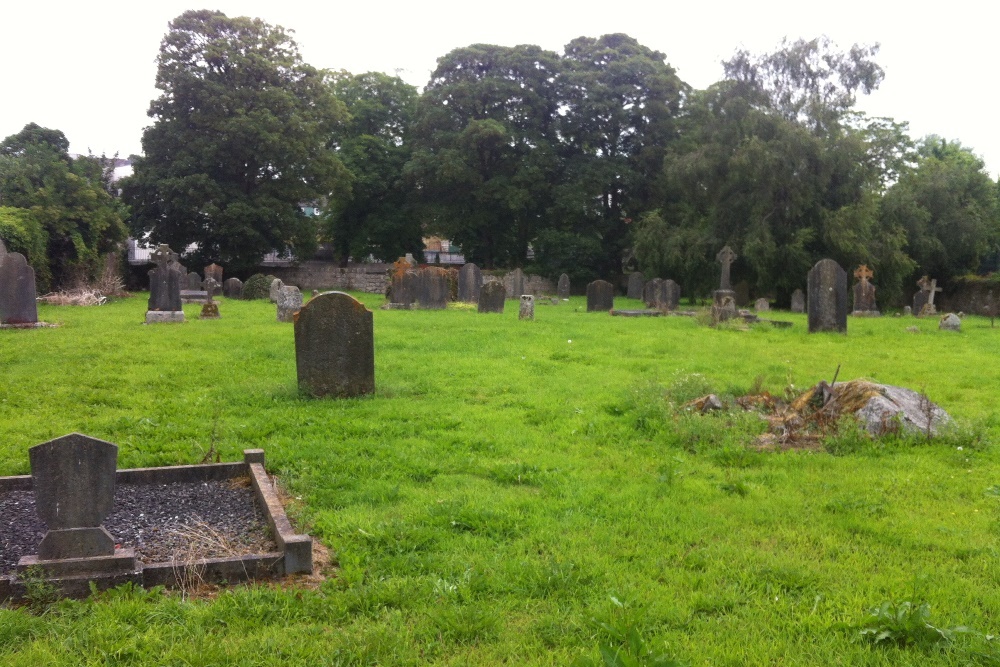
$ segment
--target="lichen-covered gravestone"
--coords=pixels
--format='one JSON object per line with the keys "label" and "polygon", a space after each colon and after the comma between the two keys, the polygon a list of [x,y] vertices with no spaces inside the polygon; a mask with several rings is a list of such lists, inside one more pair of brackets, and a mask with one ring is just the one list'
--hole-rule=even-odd
{"label": "lichen-covered gravestone", "polygon": [[177,255],[165,244],[161,244],[151,255],[152,261],[156,264],[156,268],[148,272],[150,279],[150,294],[146,316],[146,323],[165,322],[184,322],[184,316],[180,294],[183,275],[177,262]]}
{"label": "lichen-covered gravestone", "polygon": [[870,281],[874,274],[866,265],[860,265],[853,275],[860,281],[853,286],[853,308],[852,315],[859,316],[879,315],[876,302],[876,288]]}
{"label": "lichen-covered gravestone", "polygon": [[221,319],[218,302],[210,299],[203,304],[201,312],[199,316],[199,320],[214,319]]}
{"label": "lichen-covered gravestone", "polygon": [[0,323],[11,325],[34,324],[38,322],[37,309],[37,297],[34,271],[21,253],[8,253],[0,257]]}
{"label": "lichen-covered gravestone", "polygon": [[680,293],[680,287],[673,279],[667,279],[663,281],[662,289],[664,296],[666,309],[671,311],[675,310],[679,307]]}
{"label": "lichen-covered gravestone", "polygon": [[847,273],[835,260],[823,259],[816,263],[808,274],[808,333],[831,331],[846,333],[847,329]]}
{"label": "lichen-covered gravestone", "polygon": [[299,311],[303,305],[303,297],[298,287],[294,286],[282,286],[278,292],[276,303],[276,316],[278,322],[293,322],[295,313]]}
{"label": "lichen-covered gravestone", "polygon": [[791,296],[791,311],[794,313],[805,313],[805,299],[804,294],[801,289],[796,289]]}
{"label": "lichen-covered gravestone", "polygon": [[769,303],[767,299],[762,297],[757,299],[755,303],[755,312],[767,312],[770,310]]}
{"label": "lichen-covered gravestone", "polygon": [[558,299],[568,299],[570,295],[570,280],[568,274],[562,273],[558,279],[557,292]]}
{"label": "lichen-covered gravestone", "polygon": [[434,267],[425,267],[420,271],[417,298],[418,304],[421,309],[446,309],[449,291],[446,270]]}
{"label": "lichen-covered gravestone", "polygon": [[629,275],[627,286],[627,298],[639,300],[643,298],[644,278],[643,274],[639,272],[634,272]]}
{"label": "lichen-covered gravestone", "polygon": [[229,299],[242,299],[243,283],[237,278],[233,277],[226,280],[223,284],[223,295]]}
{"label": "lichen-covered gravestone", "polygon": [[596,280],[587,285],[587,312],[610,311],[613,307],[614,288],[609,282],[602,280]]}
{"label": "lichen-covered gravestone", "polygon": [[277,278],[271,281],[268,294],[269,300],[273,303],[277,303],[278,295],[281,289],[284,285],[283,281]]}
{"label": "lichen-covered gravestone", "polygon": [[416,299],[416,294],[419,281],[419,276],[414,270],[405,270],[407,271],[394,272],[392,277],[389,297],[391,303],[407,307],[410,307]]}
{"label": "lichen-covered gravestone", "polygon": [[205,267],[204,271],[205,279],[206,279],[213,278],[220,287],[224,285],[223,274],[223,267],[213,263]]}
{"label": "lichen-covered gravestone", "polygon": [[520,300],[519,315],[519,319],[524,320],[534,320],[534,295],[522,295]]}
{"label": "lichen-covered gravestone", "polygon": [[479,313],[503,313],[505,304],[506,292],[504,284],[497,281],[485,283],[481,289],[477,309]]}
{"label": "lichen-covered gravestone", "polygon": [[664,293],[662,287],[663,281],[660,277],[655,277],[645,283],[643,291],[643,301],[648,308],[655,309],[665,308],[664,299]]}
{"label": "lichen-covered gravestone", "polygon": [[482,274],[480,269],[475,263],[468,263],[463,265],[459,272],[458,283],[458,301],[468,303],[478,303],[479,295],[483,282]]}
{"label": "lichen-covered gravestone", "polygon": [[363,304],[347,294],[335,291],[320,294],[299,310],[294,326],[297,374],[298,384],[301,390],[314,396],[352,397],[375,393],[373,315]]}

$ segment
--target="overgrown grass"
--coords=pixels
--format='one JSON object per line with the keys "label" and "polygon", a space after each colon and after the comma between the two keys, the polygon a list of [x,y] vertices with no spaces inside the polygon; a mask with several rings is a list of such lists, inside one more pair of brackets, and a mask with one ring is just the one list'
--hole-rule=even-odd
{"label": "overgrown grass", "polygon": [[[76,430],[120,444],[120,467],[197,463],[212,446],[226,460],[238,460],[244,447],[265,447],[269,465],[297,499],[294,520],[333,549],[340,570],[317,590],[240,586],[211,601],[189,601],[159,591],[118,590],[93,601],[56,603],[39,616],[30,609],[0,609],[1,664],[269,665],[584,664],[634,656],[638,664],[795,665],[999,664],[1000,652],[989,637],[999,629],[998,538],[1000,531],[1000,462],[994,442],[1000,433],[1000,334],[983,318],[966,318],[962,333],[937,332],[935,319],[851,319],[849,335],[807,335],[804,316],[783,314],[793,329],[712,330],[689,318],[617,318],[586,312],[581,298],[559,306],[536,305],[536,320],[522,323],[511,306],[503,316],[468,311],[375,311],[377,395],[359,400],[312,400],[296,392],[292,325],[277,323],[271,303],[221,301],[222,320],[198,321],[198,306],[187,306],[187,324],[143,326],[144,297],[93,308],[40,306],[40,316],[61,328],[0,332],[0,474],[28,473],[27,447]],[[728,398],[758,385],[777,395],[832,377],[839,363],[841,380],[863,377],[922,390],[959,420],[961,428],[939,439],[905,438],[876,443],[844,428],[825,452],[762,453],[747,447],[764,426],[755,415],[732,411],[692,416],[676,406],[709,390]],[[886,600],[908,599],[933,611],[934,628],[970,628],[941,642],[867,642],[858,630]],[[357,295],[375,309],[380,297]]]}

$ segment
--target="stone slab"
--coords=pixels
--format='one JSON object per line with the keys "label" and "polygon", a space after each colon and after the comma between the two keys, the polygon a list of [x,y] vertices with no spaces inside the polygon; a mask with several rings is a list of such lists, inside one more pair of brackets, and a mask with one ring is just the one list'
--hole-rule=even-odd
{"label": "stone slab", "polygon": [[180,310],[178,311],[146,311],[145,324],[166,323],[181,323],[185,322],[184,312]]}

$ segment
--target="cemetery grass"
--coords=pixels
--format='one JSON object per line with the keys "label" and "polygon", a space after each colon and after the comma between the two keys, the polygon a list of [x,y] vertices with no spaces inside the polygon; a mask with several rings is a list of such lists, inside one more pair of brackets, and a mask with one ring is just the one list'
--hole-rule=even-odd
{"label": "cemetery grass", "polygon": [[[320,586],[244,585],[201,599],[125,588],[86,601],[47,603],[41,591],[32,607],[0,608],[0,665],[339,665],[606,664],[623,664],[758,665],[921,665],[1000,664],[994,633],[1000,630],[1000,456],[995,443],[1000,431],[1000,331],[983,318],[966,318],[962,333],[937,332],[935,319],[850,319],[848,335],[806,333],[805,316],[776,313],[794,328],[711,329],[690,318],[615,318],[585,311],[582,297],[556,307],[537,304],[535,322],[518,321],[515,301],[502,316],[470,311],[375,311],[376,396],[341,401],[305,399],[296,389],[292,325],[277,323],[271,303],[221,300],[222,320],[197,321],[198,306],[186,306],[186,324],[143,326],[144,296],[88,308],[40,306],[40,317],[61,327],[0,333],[0,474],[27,474],[29,446],[76,430],[120,445],[120,468],[240,460],[243,448],[261,447],[290,496],[293,520],[329,547],[336,566]],[[847,426],[820,451],[760,452],[751,445],[764,428],[759,418],[736,409],[704,416],[686,413],[679,404],[713,390],[726,400],[758,387],[776,394],[830,380],[839,364],[841,381],[861,377],[922,390],[957,419],[959,427],[938,438],[897,438],[875,443]],[[381,297],[356,294],[374,310]],[[868,611],[892,602],[878,619]]]}

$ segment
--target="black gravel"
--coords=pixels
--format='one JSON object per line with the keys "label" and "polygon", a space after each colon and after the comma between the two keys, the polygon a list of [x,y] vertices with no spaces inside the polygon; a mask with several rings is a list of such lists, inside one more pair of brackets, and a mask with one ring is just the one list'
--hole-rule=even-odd
{"label": "black gravel", "polygon": [[[103,524],[122,548],[134,548],[139,560],[145,563],[167,562],[271,552],[277,550],[254,500],[253,493],[245,481],[158,484],[121,484],[116,487],[114,511]],[[33,491],[0,492],[0,575],[10,572],[22,556],[37,553],[37,546],[48,528],[36,515]]]}

